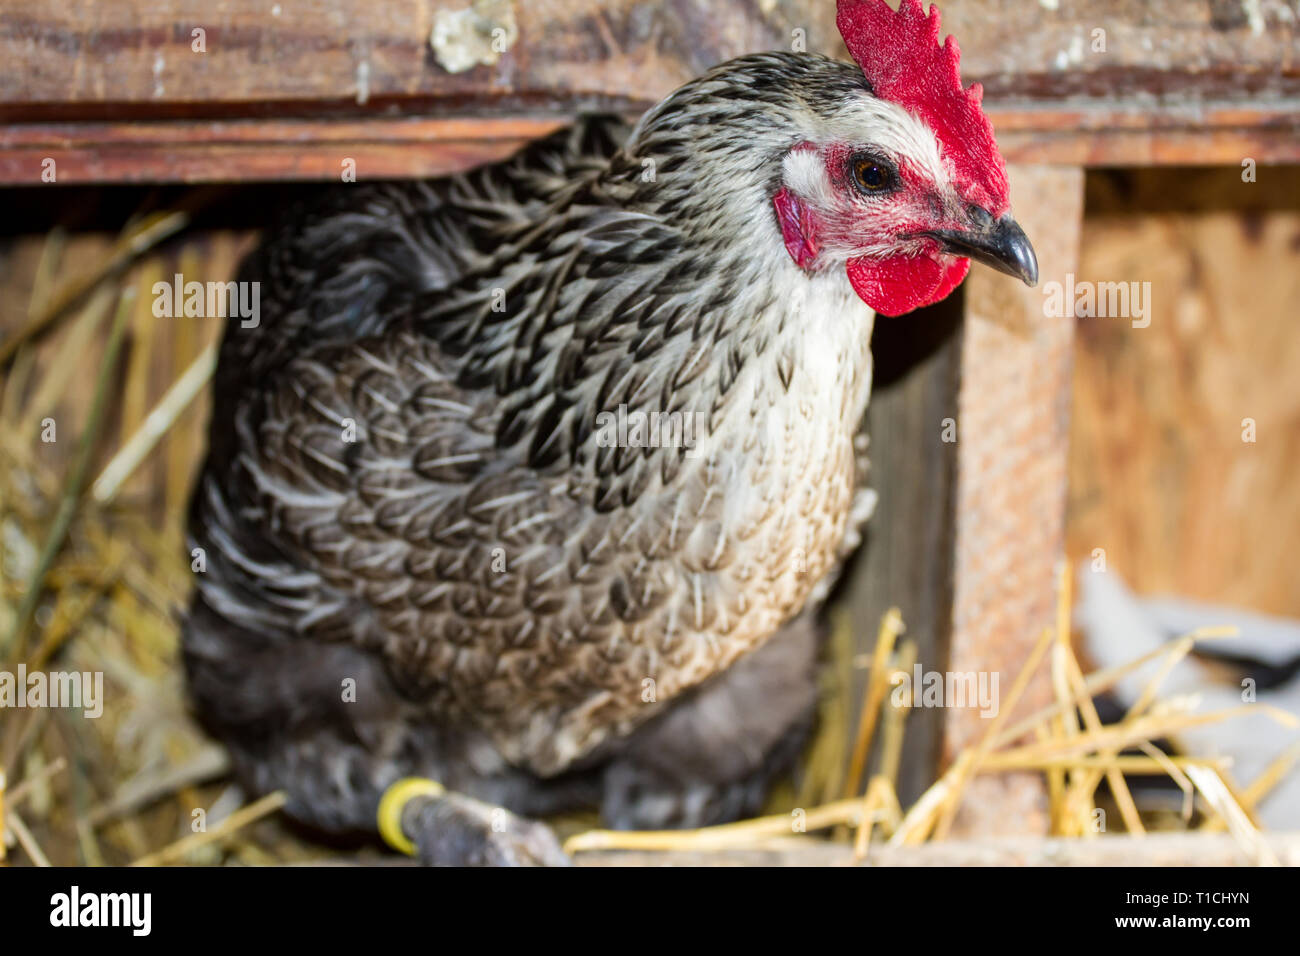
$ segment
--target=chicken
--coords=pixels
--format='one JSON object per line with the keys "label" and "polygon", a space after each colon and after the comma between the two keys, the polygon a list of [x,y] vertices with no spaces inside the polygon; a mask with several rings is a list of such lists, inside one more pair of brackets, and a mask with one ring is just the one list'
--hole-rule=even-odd
{"label": "chicken", "polygon": [[938,13],[905,0],[897,14],[881,0],[840,0],[838,24],[859,67],[817,55],[770,52],[729,61],[671,94],[629,130],[613,119],[590,118],[501,164],[436,182],[341,186],[292,210],[243,266],[242,280],[261,283],[258,327],[231,326],[220,351],[208,461],[195,491],[190,530],[200,572],[183,639],[192,697],[253,792],[285,789],[289,814],[328,830],[383,830],[389,842],[432,863],[564,863],[550,829],[527,818],[592,805],[615,827],[697,826],[750,814],[800,749],[815,701],[816,607],[872,504],[858,429],[870,392],[873,312],[897,315],[946,297],[976,259],[1034,284],[1037,268],[1029,242],[1010,216],[1006,172],[975,89],[961,89],[956,44],[938,45]]}

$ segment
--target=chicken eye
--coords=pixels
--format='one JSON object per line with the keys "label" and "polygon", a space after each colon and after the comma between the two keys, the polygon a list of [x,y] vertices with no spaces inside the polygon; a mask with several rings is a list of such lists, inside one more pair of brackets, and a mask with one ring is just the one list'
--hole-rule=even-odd
{"label": "chicken eye", "polygon": [[853,177],[856,185],[863,192],[869,194],[878,194],[891,188],[894,184],[893,170],[885,163],[875,157],[861,155],[853,158],[851,165]]}

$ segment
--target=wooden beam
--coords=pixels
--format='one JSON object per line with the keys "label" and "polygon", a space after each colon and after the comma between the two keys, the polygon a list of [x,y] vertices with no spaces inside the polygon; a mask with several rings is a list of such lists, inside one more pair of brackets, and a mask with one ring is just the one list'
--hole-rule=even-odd
{"label": "wooden beam", "polygon": [[1248,157],[1260,164],[1300,163],[1300,96],[1275,105],[1252,107],[1228,100],[1201,101],[1193,112],[1182,100],[1134,102],[1131,106],[1116,106],[1114,101],[1063,100],[1056,103],[1019,107],[992,101],[985,106],[995,129],[1000,150],[1010,163],[1078,166],[1223,165],[1238,166]]}
{"label": "wooden beam", "polygon": [[[851,845],[792,839],[776,842],[769,850],[741,849],[709,851],[607,851],[578,854],[576,861],[579,866],[843,866],[862,865],[882,867],[978,866],[1019,867],[1031,866],[1158,867],[1250,866],[1257,862],[1230,836],[1193,833],[1153,833],[1143,837],[1116,835],[1089,840],[1006,837],[937,842],[913,846],[872,845],[866,862],[856,863]],[[1262,842],[1284,866],[1300,866],[1300,833],[1263,833]]]}
{"label": "wooden beam", "polygon": [[[1083,193],[1082,170],[1016,166],[1009,169],[1014,213],[1036,248],[1040,269],[1040,288],[1031,289],[1014,279],[975,266],[965,284],[966,322],[964,331],[957,439],[956,537],[952,635],[948,670],[996,674],[1001,695],[1007,693],[1041,632],[1055,623],[1057,567],[1064,556],[1067,455],[1073,315],[1045,315],[1043,285],[1077,269]],[[1039,775],[979,777],[970,782],[957,830],[985,835],[1046,831],[1045,795]],[[977,708],[946,708],[944,751],[947,758],[980,741],[991,722]],[[1040,680],[1027,692],[1026,709],[1047,702],[1050,686]]]}
{"label": "wooden beam", "polygon": [[43,174],[52,159],[57,184],[327,180],[340,178],[345,160],[351,160],[357,179],[428,178],[450,174],[505,158],[532,140],[546,135],[567,122],[567,118],[551,116],[434,119],[404,118],[263,121],[245,120],[155,122],[22,124],[0,127],[0,185],[41,185],[49,180]]}
{"label": "wooden beam", "polygon": [[51,108],[85,117],[112,105],[115,117],[149,117],[181,104],[206,116],[299,113],[292,103],[314,109],[365,113],[407,104],[478,102],[569,101],[584,97],[657,98],[720,61],[754,50],[791,47],[793,26],[805,27],[807,49],[816,50],[837,44],[831,3],[809,24],[798,3],[756,4],[739,0],[681,0],[668,4],[621,0],[431,0],[369,0],[364,4],[341,0],[130,0],[88,7],[79,0],[7,0],[0,24],[0,104],[25,118],[50,118]]}
{"label": "wooden beam", "polygon": [[[872,396],[865,427],[870,439],[869,485],[878,493],[878,505],[864,532],[864,544],[850,568],[843,597],[853,620],[856,654],[868,659],[874,651],[879,621],[888,608],[898,606],[907,628],[903,639],[916,642],[918,663],[927,671],[946,668],[951,628],[954,567],[956,444],[944,441],[942,420],[956,417],[961,356],[962,305],[960,294],[928,308],[896,318],[877,317],[871,348],[876,361]],[[897,788],[903,807],[913,803],[935,779],[940,768],[945,715],[938,709],[915,708],[908,713]],[[862,668],[851,692],[849,712],[858,715],[869,672]]]}
{"label": "wooden beam", "polygon": [[[78,0],[7,0],[0,18],[0,104],[31,119],[50,118],[51,108],[79,109],[139,107],[145,117],[179,104],[212,115],[228,109],[285,112],[276,104],[297,103],[362,111],[407,101],[491,100],[536,96],[562,102],[582,95],[653,100],[726,58],[760,50],[801,48],[843,57],[830,0],[678,0],[672,4],[621,0],[430,0],[371,0],[364,4],[327,0],[147,0],[88,6]],[[982,81],[995,100],[1020,94],[1037,103],[1073,96],[1130,101],[1136,95],[1182,97],[1193,107],[1208,98],[1198,84],[1218,82],[1257,104],[1293,93],[1300,69],[1296,51],[1300,25],[1280,6],[1180,0],[1109,0],[1103,13],[1082,4],[1061,4],[1058,9],[1012,0],[944,0],[942,29],[960,39],[964,79]],[[459,35],[446,27],[460,23],[474,28]],[[500,29],[498,50],[491,49],[493,29]]]}
{"label": "wooden beam", "polygon": [[[754,50],[799,48],[844,57],[830,2],[691,0],[656,5],[627,0],[475,0],[477,28],[458,41],[434,40],[435,26],[464,22],[471,0],[372,0],[364,5],[318,0],[279,4],[257,0],[135,0],[90,8],[73,0],[7,0],[0,28],[0,184],[40,184],[43,160],[54,159],[59,183],[322,179],[337,177],[342,156],[355,159],[360,177],[428,177],[498,158],[544,127],[565,122],[578,112],[610,109],[635,114],[717,62]],[[1300,80],[1295,25],[1269,8],[1257,16],[1196,0],[1168,0],[1155,10],[1139,0],[1115,0],[1102,21],[1090,13],[996,0],[947,0],[943,27],[960,38],[965,79],[981,81],[1004,154],[1013,162],[1081,165],[1300,162]]]}
{"label": "wooden beam", "polygon": [[[572,113],[549,108],[509,115],[461,113],[435,117],[345,116],[326,118],[24,122],[0,126],[0,185],[41,185],[47,159],[54,159],[58,184],[253,181],[337,179],[343,158],[355,159],[358,178],[417,178],[444,175],[499,159],[572,119]],[[1300,101],[1295,109],[1248,109],[1240,106],[1206,107],[1191,126],[1180,111],[1151,108],[1137,113],[1095,105],[1016,109],[987,104],[1003,153],[1009,162],[1107,166],[1123,165],[1238,164],[1248,156],[1259,164],[1300,162]],[[628,112],[629,103],[621,100],[613,106]]]}

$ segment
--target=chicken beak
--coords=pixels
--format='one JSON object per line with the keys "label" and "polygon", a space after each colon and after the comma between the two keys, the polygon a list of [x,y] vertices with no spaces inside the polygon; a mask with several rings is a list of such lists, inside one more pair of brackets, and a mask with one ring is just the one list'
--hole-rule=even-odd
{"label": "chicken beak", "polygon": [[934,230],[923,234],[938,241],[944,252],[973,259],[1001,272],[1019,278],[1032,288],[1038,282],[1038,266],[1034,250],[1025,233],[1010,215],[1006,214],[994,221],[990,216],[970,230]]}

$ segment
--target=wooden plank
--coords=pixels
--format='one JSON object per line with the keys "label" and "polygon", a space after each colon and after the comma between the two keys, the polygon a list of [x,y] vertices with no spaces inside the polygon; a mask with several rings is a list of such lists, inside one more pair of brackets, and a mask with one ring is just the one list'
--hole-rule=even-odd
{"label": "wooden plank", "polygon": [[1018,107],[993,101],[986,103],[1003,156],[1012,163],[1100,167],[1127,165],[1196,165],[1219,164],[1237,166],[1248,156],[1258,163],[1300,163],[1300,95],[1276,104],[1254,107],[1226,100],[1204,100],[1190,113],[1185,103],[1149,101],[1140,106],[1117,107],[1112,104],[1063,99],[1051,107],[1031,106]]}
{"label": "wooden plank", "polygon": [[[7,0],[0,28],[0,59],[8,65],[0,82],[0,100],[14,112],[34,104],[89,108],[106,104],[143,107],[136,115],[153,115],[167,104],[192,104],[212,116],[226,109],[292,102],[366,111],[402,103],[544,100],[615,96],[655,99],[718,62],[749,51],[790,46],[790,3],[754,4],[737,0],[683,0],[670,4],[617,0],[476,0],[477,29],[461,41],[430,42],[436,24],[453,25],[471,9],[470,0],[375,0],[362,4],[340,0],[179,0],[87,5],[76,0]],[[820,12],[808,49],[818,49],[837,41],[831,4]],[[492,50],[492,30],[500,28],[500,52]],[[204,52],[195,52],[195,30],[202,30]]]}
{"label": "wooden plank", "polygon": [[[0,102],[9,106],[138,104],[154,111],[167,104],[254,105],[300,101],[361,107],[404,100],[537,96],[564,99],[583,94],[655,99],[717,62],[751,51],[792,47],[796,29],[806,50],[843,56],[830,0],[679,0],[670,4],[617,0],[475,0],[479,38],[457,43],[430,44],[434,27],[465,16],[471,0],[371,0],[363,5],[339,0],[142,0],[89,6],[77,0],[7,0],[0,24]],[[1027,89],[1032,100],[1175,93],[1198,77],[1223,77],[1258,102],[1294,81],[1300,71],[1296,17],[1280,4],[1239,4],[1230,0],[1109,0],[1101,5],[1060,4],[1057,9],[1018,0],[947,0],[942,5],[944,31],[960,38],[965,79],[980,79],[996,99]],[[499,57],[466,70],[455,60],[497,27],[504,29]],[[195,29],[203,30],[204,52],[195,52]]]}
{"label": "wooden plank", "polygon": [[0,129],[0,184],[37,185],[49,181],[43,174],[53,159],[56,183],[211,182],[339,179],[345,160],[351,160],[357,179],[437,177],[505,158],[531,140],[542,137],[567,122],[562,117],[489,117],[481,119],[431,119],[409,118],[365,120],[248,121],[19,124]]}
{"label": "wooden plank", "polygon": [[[981,866],[1011,867],[1040,866],[1047,867],[1070,866],[1107,867],[1124,866],[1157,867],[1249,866],[1257,863],[1232,836],[1194,833],[1153,833],[1143,837],[1116,835],[1093,840],[1020,837],[998,837],[938,842],[912,846],[873,845],[863,865],[880,867]],[[789,839],[775,843],[770,849],[736,849],[709,851],[604,851],[578,854],[576,864],[583,866],[855,866],[852,846],[808,840]],[[1263,833],[1262,842],[1283,866],[1300,866],[1300,833]]]}
{"label": "wooden plank", "polygon": [[1300,536],[1300,489],[1294,474],[1300,449],[1300,338],[1295,335],[1300,276],[1300,168],[1259,167],[1254,182],[1243,182],[1240,168],[1187,171],[1177,176],[1141,170],[1091,177],[1079,282],[1145,282],[1143,319],[1101,316],[1079,318],[1072,407],[1069,521],[1069,553],[1090,568],[1098,558],[1140,593],[1184,596],[1300,619],[1293,551]]}
{"label": "wooden plank", "polygon": [[[0,185],[39,185],[48,159],[54,159],[58,183],[199,182],[254,180],[320,180],[338,177],[342,158],[355,159],[358,179],[436,177],[499,159],[570,120],[570,114],[548,110],[529,114],[437,117],[355,117],[267,120],[106,121],[18,123],[0,127]],[[1237,166],[1247,156],[1261,164],[1300,162],[1300,110],[1249,109],[1238,106],[1206,107],[1192,126],[1181,111],[1135,113],[1104,107],[1073,107],[1056,111],[1005,109],[988,105],[1003,155],[1011,162],[1088,166],[1218,164]]]}
{"label": "wooden plank", "polygon": [[[802,48],[844,57],[830,2],[681,0],[669,5],[620,0],[477,1],[481,31],[502,30],[501,54],[488,48],[489,33],[461,43],[429,42],[435,25],[465,14],[470,0],[375,0],[362,6],[331,0],[278,3],[249,0],[156,0],[86,8],[73,0],[10,0],[0,17],[0,123],[0,184],[37,183],[43,159],[55,159],[61,183],[333,178],[341,149],[369,177],[433,176],[498,157],[515,146],[498,125],[513,116],[540,127],[595,108],[636,113],[717,62],[752,50]],[[980,80],[1005,154],[1011,161],[1081,165],[1277,162],[1300,162],[1300,69],[1295,25],[1270,7],[1253,18],[1233,5],[1186,0],[1111,0],[1104,14],[998,0],[952,0],[944,5],[944,29],[960,37],[966,80]],[[482,131],[443,126],[457,118],[486,122]],[[1097,29],[1105,30],[1105,51],[1095,50]],[[203,30],[203,52],[195,52],[194,30]],[[330,130],[331,120],[348,129],[346,138]]]}
{"label": "wooden plank", "polygon": [[[877,317],[872,345],[876,363],[872,398],[865,428],[870,437],[870,485],[878,494],[877,510],[865,529],[864,546],[851,567],[843,594],[854,625],[855,653],[869,658],[875,646],[880,618],[892,605],[900,608],[908,631],[902,639],[917,642],[917,662],[928,671],[945,669],[951,630],[955,504],[956,444],[943,441],[943,419],[956,417],[961,346],[962,299],[956,295],[935,306],[897,318]],[[899,800],[909,806],[935,779],[940,766],[944,719],[941,710],[917,708],[908,713],[898,782]],[[869,671],[861,670],[850,700],[849,712],[858,715]]]}
{"label": "wooden plank", "polygon": [[[963,344],[957,442],[956,537],[952,636],[948,667],[952,672],[997,673],[1001,695],[1008,692],[1038,636],[1055,622],[1057,568],[1063,557],[1073,315],[1046,316],[1042,286],[1077,269],[1083,190],[1082,170],[1019,166],[1009,169],[1014,213],[1035,245],[1040,265],[1040,288],[1032,289],[1015,280],[975,266],[964,287],[967,315]],[[986,835],[1046,831],[1045,795],[1040,776],[1010,775],[972,780],[956,830]],[[980,741],[991,722],[977,708],[946,709],[944,751],[947,758]],[[1040,706],[1049,698],[1049,685],[1042,679],[1030,688],[1023,707]]]}

